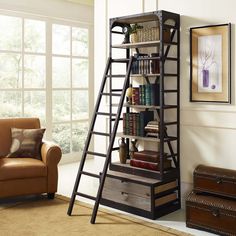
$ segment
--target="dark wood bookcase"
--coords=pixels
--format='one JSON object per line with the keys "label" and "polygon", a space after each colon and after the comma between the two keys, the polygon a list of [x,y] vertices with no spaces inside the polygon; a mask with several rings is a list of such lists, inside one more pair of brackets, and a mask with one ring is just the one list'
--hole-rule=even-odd
{"label": "dark wood bookcase", "polygon": [[[159,217],[181,208],[180,176],[180,117],[179,113],[180,101],[179,93],[180,91],[180,15],[165,11],[156,11],[152,12],[114,18],[110,19],[110,46],[109,57],[119,60],[116,55],[124,54],[123,58],[129,58],[135,54],[138,55],[145,51],[149,52],[147,57],[138,57],[134,60],[147,63],[148,67],[153,60],[158,60],[159,66],[159,72],[153,71],[149,68],[141,73],[130,73],[130,84],[134,78],[137,83],[139,82],[144,84],[153,83],[159,83],[157,94],[158,94],[159,105],[134,105],[125,103],[123,109],[128,113],[134,111],[152,111],[158,119],[159,125],[159,138],[153,137],[130,135],[122,133],[117,133],[117,137],[124,137],[128,146],[131,139],[136,139],[142,142],[148,142],[157,147],[160,154],[160,170],[156,171],[130,166],[129,159],[126,164],[112,161],[112,158],[105,182],[101,202],[101,204],[152,219]],[[144,29],[149,29],[145,33],[151,32],[150,27],[158,28],[158,32],[159,36],[158,40],[149,40],[131,43],[124,29],[136,23],[142,25]],[[110,73],[109,90],[111,94],[119,90],[116,87],[117,83],[112,80],[112,75],[116,74],[118,80],[125,72],[125,68],[111,68]],[[110,113],[114,113],[115,102],[111,95],[109,98],[110,109]],[[164,169],[164,159],[167,158],[171,160],[171,168]],[[114,120],[110,117],[109,123],[110,131]],[[166,30],[169,34],[169,38],[166,37]],[[119,74],[122,69],[124,73]],[[113,147],[116,152],[118,148]],[[126,43],[122,43],[124,38]],[[120,37],[120,41],[116,39]],[[122,123],[122,115],[120,118]]]}

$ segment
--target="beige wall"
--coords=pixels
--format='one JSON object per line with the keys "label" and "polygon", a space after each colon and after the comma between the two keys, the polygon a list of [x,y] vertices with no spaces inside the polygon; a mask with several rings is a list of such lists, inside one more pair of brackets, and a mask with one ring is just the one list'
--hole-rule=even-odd
{"label": "beige wall", "polygon": [[[192,182],[192,173],[194,168],[201,163],[220,167],[236,169],[236,127],[235,84],[234,80],[235,76],[235,30],[236,16],[235,12],[236,4],[235,0],[229,0],[225,1],[219,0],[144,0],[124,0],[120,1],[112,0],[100,0],[95,2],[95,82],[95,92],[99,87],[108,53],[108,26],[109,18],[112,17],[148,11],[162,10],[172,11],[181,14],[181,112],[181,172],[182,182],[187,184]],[[232,105],[224,105],[209,103],[189,103],[189,84],[190,78],[189,53],[189,27],[213,24],[232,22],[232,45],[231,49],[232,55]]]}
{"label": "beige wall", "polygon": [[[235,147],[236,143],[236,117],[235,94],[235,31],[236,16],[234,10],[236,6],[236,2],[232,0],[223,1],[219,0],[200,0],[196,1],[180,0],[159,0],[158,5],[159,9],[177,12],[181,15],[181,171],[182,181],[188,182],[192,182],[192,171],[199,163],[220,167],[236,169],[236,151]],[[189,27],[214,24],[228,23],[232,22],[232,45],[231,49],[232,55],[232,105],[223,105],[211,103],[189,103],[190,68],[189,63],[190,52],[189,54]]]}

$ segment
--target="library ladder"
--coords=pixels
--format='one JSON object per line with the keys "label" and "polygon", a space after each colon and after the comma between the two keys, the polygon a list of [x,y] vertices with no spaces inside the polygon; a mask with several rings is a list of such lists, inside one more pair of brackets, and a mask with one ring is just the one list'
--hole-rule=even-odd
{"label": "library ladder", "polygon": [[[67,214],[71,216],[76,196],[84,197],[95,201],[92,215],[90,223],[94,224],[95,222],[97,213],[100,201],[107,172],[111,157],[111,154],[114,150],[113,146],[121,114],[126,91],[129,85],[129,78],[131,70],[132,64],[134,59],[135,58],[131,57],[127,59],[116,59],[108,58],[105,70],[99,92],[95,106],[93,115],[91,121],[81,160],[73,190],[68,209]],[[99,179],[99,186],[97,192],[96,197],[79,192],[78,193],[78,189],[82,175],[85,175]],[[86,159],[87,155],[92,155],[106,158],[105,160],[102,173],[100,175],[84,171],[84,166]],[[91,141],[92,135],[100,135],[109,137],[109,144],[106,153],[100,153],[89,151],[89,145]],[[120,97],[117,111],[114,115],[111,110],[107,113],[99,110],[101,102],[103,96],[107,96],[111,97],[116,96]],[[98,116],[107,116],[114,121],[114,123],[110,130],[111,133],[104,133],[95,131],[94,129]],[[109,77],[111,79],[115,77],[124,77],[123,89],[118,89],[112,90],[111,93],[105,93],[105,86]],[[111,75],[111,68],[113,63],[125,63],[127,68],[125,75]],[[119,91],[120,93],[116,93]]]}

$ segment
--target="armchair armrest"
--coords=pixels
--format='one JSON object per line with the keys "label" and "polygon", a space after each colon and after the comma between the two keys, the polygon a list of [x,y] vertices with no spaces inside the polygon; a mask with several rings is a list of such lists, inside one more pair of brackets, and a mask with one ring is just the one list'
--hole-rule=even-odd
{"label": "armchair armrest", "polygon": [[47,141],[43,141],[43,143],[41,149],[41,154],[42,160],[47,166],[51,166],[53,165],[57,166],[57,165],[61,159],[62,152],[61,151],[60,147],[56,144],[52,142]]}
{"label": "armchair armrest", "polygon": [[54,143],[53,142],[43,141],[43,143],[41,149],[41,154],[42,160],[45,164],[47,167],[47,192],[48,194],[52,194],[56,192],[57,190],[58,174],[58,170],[57,166],[61,158],[62,154],[60,147]]}

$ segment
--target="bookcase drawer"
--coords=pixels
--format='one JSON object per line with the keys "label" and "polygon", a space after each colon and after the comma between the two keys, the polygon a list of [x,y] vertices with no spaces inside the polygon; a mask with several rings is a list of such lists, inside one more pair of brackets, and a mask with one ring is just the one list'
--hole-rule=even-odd
{"label": "bookcase drawer", "polygon": [[145,198],[150,198],[151,192],[150,187],[148,186],[143,185],[135,183],[129,182],[130,181],[115,178],[107,177],[105,181],[104,189],[109,189],[113,191],[124,192],[124,193],[136,195]]}
{"label": "bookcase drawer", "polygon": [[113,190],[108,188],[104,188],[103,191],[102,198],[126,205],[141,209],[148,211],[151,211],[151,200],[150,196],[146,198],[145,197],[141,197],[131,193],[117,190],[116,187]]}
{"label": "bookcase drawer", "polygon": [[166,208],[166,205],[170,204],[178,199],[178,195],[177,188],[178,183],[176,179],[169,182],[162,182],[154,179],[137,176],[123,173],[119,172],[108,171],[107,177],[106,177],[102,195],[102,203],[106,205],[115,207],[129,212],[134,212],[142,216],[144,211],[152,217],[150,218],[155,218],[156,209]]}

